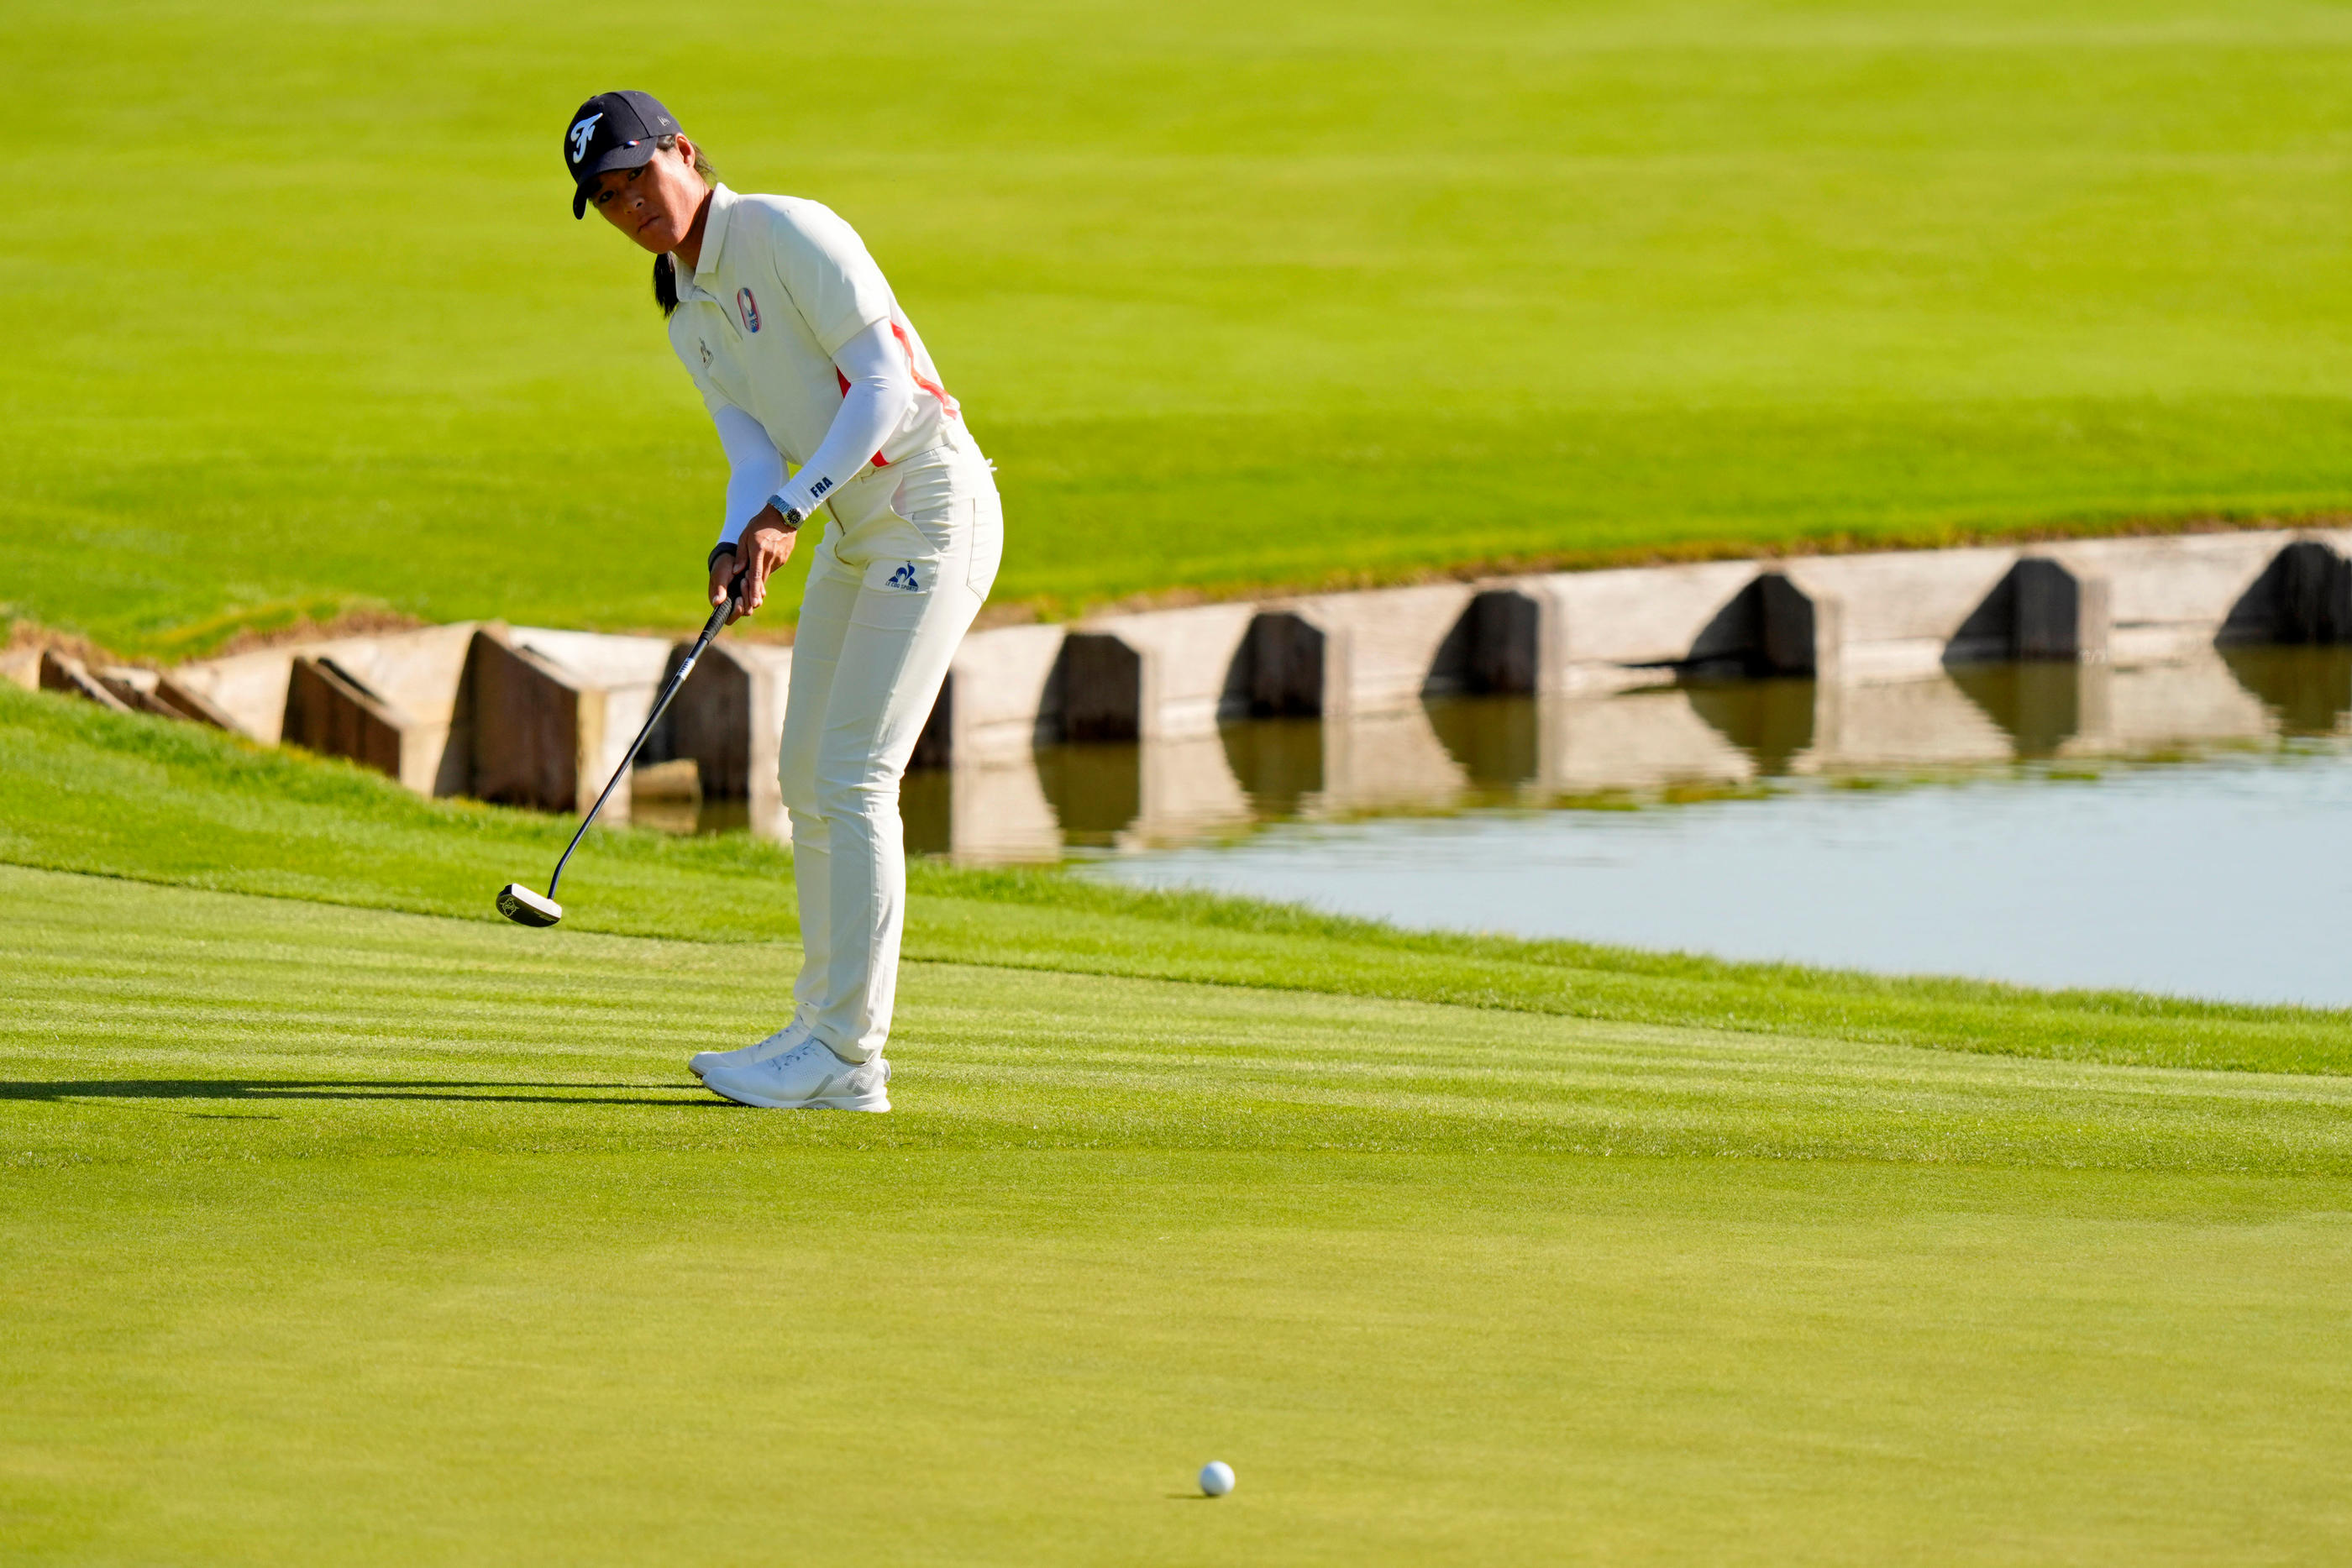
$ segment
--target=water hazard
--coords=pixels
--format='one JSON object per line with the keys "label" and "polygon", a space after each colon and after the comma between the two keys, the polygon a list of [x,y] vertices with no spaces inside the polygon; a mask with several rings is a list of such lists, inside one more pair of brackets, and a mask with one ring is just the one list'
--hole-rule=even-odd
{"label": "water hazard", "polygon": [[1067,746],[1038,752],[1034,801],[987,800],[989,783],[910,777],[909,842],[972,860],[1079,855],[1088,874],[1133,883],[1210,887],[1422,925],[1554,936],[1903,973],[1956,974],[2050,986],[2118,987],[2229,999],[2352,1006],[2352,650],[2259,647],[2126,670],[2059,664],[1982,665],[1905,683],[1839,687],[1798,681],[1730,681],[1564,701],[1513,697],[1432,698],[1416,712],[1354,721],[1272,720],[1228,725],[1218,737],[1166,746]]}
{"label": "water hazard", "polygon": [[[1078,860],[1081,873],[1135,884],[1202,886],[1424,926],[1560,937],[1899,973],[1958,975],[2055,987],[2126,988],[2221,999],[2352,1005],[2352,648],[2213,649],[2135,668],[2053,663],[1958,666],[1924,679],[1845,686],[1797,680],[1697,681],[1591,697],[1461,696],[1373,716],[1248,720],[1188,740],[1055,745],[1008,762],[909,771],[902,797],[909,850],[975,864]],[[711,832],[746,825],[743,803],[710,801],[664,825]]]}

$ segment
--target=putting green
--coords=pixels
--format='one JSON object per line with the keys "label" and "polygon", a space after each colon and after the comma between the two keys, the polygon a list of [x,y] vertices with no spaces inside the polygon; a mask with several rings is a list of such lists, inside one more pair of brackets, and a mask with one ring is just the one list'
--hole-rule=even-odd
{"label": "putting green", "polygon": [[0,16],[0,87],[61,157],[33,218],[0,238],[0,606],[144,653],[199,651],[237,630],[375,603],[421,617],[616,627],[691,625],[720,492],[717,442],[657,329],[641,255],[568,214],[556,153],[562,116],[588,92],[625,80],[660,90],[739,186],[819,196],[866,233],[1001,468],[1012,529],[998,599],[1056,610],[1140,591],[1392,577],[1476,560],[1589,560],[2202,514],[2336,511],[2352,503],[2352,312],[2343,288],[2352,18],[2305,0],[1677,0],[1672,4],[1100,4],[704,5],[670,29],[613,0],[422,0],[388,9],[243,0],[167,8],[91,0]]}
{"label": "putting green", "polygon": [[[788,977],[787,952],[467,923],[12,869],[0,873],[0,1548],[15,1560],[228,1562],[1443,1562],[2329,1561],[2352,1543],[2337,1480],[2351,1427],[2339,1284],[2351,1262],[2352,1090],[2345,1081],[2027,1061],[1810,1039],[1667,1030],[1396,1001],[940,965],[909,966],[890,1117],[764,1115],[723,1106],[690,1087],[681,1053],[760,1027]],[[1192,1471],[1218,1456],[1241,1472],[1234,1499],[1188,1500]]]}
{"label": "putting green", "polygon": [[[772,846],[602,832],[584,852],[572,919],[530,932],[489,916],[489,890],[561,847],[560,821],[415,797],[352,767],[0,687],[0,1555],[29,1561],[1322,1562],[2077,1560],[2331,1559],[2352,1542],[2335,1473],[2351,1423],[2338,1286],[2352,1249],[2352,1031],[2342,1014],[1864,977],[1388,929],[1238,901],[1122,893],[1046,875],[919,868],[890,1116],[758,1114],[715,1102],[681,1071],[688,1051],[771,1027],[791,980],[789,858]],[[1235,1463],[1243,1490],[1213,1506],[1178,1496],[1206,1458]]]}

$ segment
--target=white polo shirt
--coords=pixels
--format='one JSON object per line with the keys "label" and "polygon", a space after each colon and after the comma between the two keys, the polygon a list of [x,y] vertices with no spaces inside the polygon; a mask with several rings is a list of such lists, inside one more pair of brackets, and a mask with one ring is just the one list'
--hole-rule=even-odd
{"label": "white polo shirt", "polygon": [[850,225],[819,203],[791,197],[739,194],[720,184],[714,188],[698,266],[689,280],[680,267],[677,308],[667,322],[672,345],[712,412],[730,403],[753,416],[782,455],[797,467],[818,448],[849,385],[831,359],[844,343],[868,327],[887,321],[908,357],[917,390],[908,412],[877,455],[877,463],[896,462],[946,442],[948,423],[959,414],[914,327],[898,307],[883,274]]}

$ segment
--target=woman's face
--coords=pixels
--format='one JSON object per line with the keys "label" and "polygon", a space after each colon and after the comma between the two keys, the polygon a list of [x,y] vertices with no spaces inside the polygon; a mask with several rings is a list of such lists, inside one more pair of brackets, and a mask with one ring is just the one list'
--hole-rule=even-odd
{"label": "woman's face", "polygon": [[695,152],[689,141],[681,135],[671,151],[656,151],[651,161],[634,170],[606,172],[590,202],[608,221],[648,251],[657,254],[676,249],[688,232],[709,187],[693,168]]}

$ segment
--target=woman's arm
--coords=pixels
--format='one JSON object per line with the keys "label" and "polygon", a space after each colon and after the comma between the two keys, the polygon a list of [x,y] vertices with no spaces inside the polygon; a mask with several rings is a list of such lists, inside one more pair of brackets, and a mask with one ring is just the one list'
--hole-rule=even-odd
{"label": "woman's arm", "polygon": [[867,326],[844,343],[832,358],[846,385],[844,399],[817,450],[772,497],[780,513],[808,513],[878,455],[912,405],[916,391],[909,357],[894,338],[887,319]]}
{"label": "woman's arm", "polygon": [[745,410],[725,402],[713,402],[709,408],[730,467],[719,541],[723,546],[735,543],[751,519],[759,513],[785,480],[783,461],[760,423]]}
{"label": "woman's arm", "polygon": [[[768,577],[790,558],[796,533],[784,523],[788,515],[805,516],[877,456],[912,405],[915,390],[911,364],[884,320],[857,332],[832,358],[847,386],[843,402],[816,451],[736,534],[710,555],[710,603],[724,603],[730,582],[740,569],[746,578],[738,619],[762,606]],[[730,479],[729,517],[734,517],[737,490]]]}

